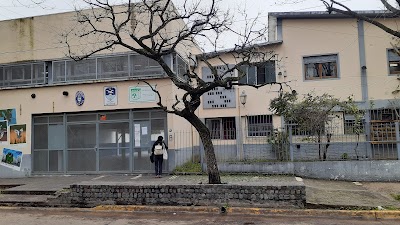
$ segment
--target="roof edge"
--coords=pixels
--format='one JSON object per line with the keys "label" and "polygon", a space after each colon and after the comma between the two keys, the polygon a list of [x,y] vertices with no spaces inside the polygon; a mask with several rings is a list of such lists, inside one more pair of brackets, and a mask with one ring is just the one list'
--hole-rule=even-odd
{"label": "roof edge", "polygon": [[[330,13],[326,11],[306,11],[304,12],[271,12],[267,15],[282,19],[298,19],[317,18],[353,18],[350,16],[334,12]],[[398,17],[398,15],[396,15],[390,11],[386,10],[366,10],[362,11],[353,11],[355,12],[362,15],[369,17],[374,17],[379,16],[383,18],[391,18]]]}
{"label": "roof edge", "polygon": [[[211,58],[217,55],[228,53],[238,50],[239,51],[242,49],[230,48],[229,49],[225,49],[217,51],[212,52],[208,52],[201,54],[199,54],[207,58]],[[252,47],[263,47],[275,45],[281,44],[284,42],[281,40],[274,40],[276,41],[261,42],[263,43],[255,44],[251,45],[243,49],[246,49]]]}

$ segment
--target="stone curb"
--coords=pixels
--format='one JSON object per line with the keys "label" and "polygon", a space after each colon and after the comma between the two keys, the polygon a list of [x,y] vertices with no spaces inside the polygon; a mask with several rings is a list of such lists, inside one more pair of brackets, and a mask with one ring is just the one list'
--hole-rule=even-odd
{"label": "stone curb", "polygon": [[[226,213],[241,214],[266,215],[273,215],[277,216],[281,215],[302,216],[310,216],[333,217],[337,216],[342,217],[356,217],[370,219],[400,219],[400,210],[387,211],[381,210],[333,210],[309,209],[278,209],[256,208],[228,207],[226,209]],[[221,213],[221,208],[198,206],[153,206],[131,205],[127,206],[113,205],[103,205],[92,208],[95,211],[103,211],[140,212],[152,211],[169,213],[180,212]]]}

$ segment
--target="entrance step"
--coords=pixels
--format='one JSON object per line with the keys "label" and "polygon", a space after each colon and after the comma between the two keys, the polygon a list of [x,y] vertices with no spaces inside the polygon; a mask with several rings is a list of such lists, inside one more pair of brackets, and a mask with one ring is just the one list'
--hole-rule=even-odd
{"label": "entrance step", "polygon": [[5,194],[1,194],[0,197],[0,206],[46,206],[47,204],[48,199],[51,199],[56,197],[52,195],[27,195],[9,194],[3,195]]}
{"label": "entrance step", "polygon": [[17,190],[7,189],[5,190],[1,190],[1,194],[4,195],[27,195],[38,196],[42,195],[46,196],[46,195],[50,196],[55,194],[56,192],[57,191],[49,190]]}

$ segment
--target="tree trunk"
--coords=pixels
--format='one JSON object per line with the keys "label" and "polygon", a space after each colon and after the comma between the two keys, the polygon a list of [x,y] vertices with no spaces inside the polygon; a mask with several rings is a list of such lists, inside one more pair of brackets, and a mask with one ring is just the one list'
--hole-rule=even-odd
{"label": "tree trunk", "polygon": [[214,147],[212,141],[209,129],[207,127],[195,114],[189,113],[184,116],[185,120],[186,119],[192,124],[199,133],[202,142],[204,147],[207,166],[207,171],[209,179],[209,184],[221,184],[221,181],[219,172],[215,155]]}

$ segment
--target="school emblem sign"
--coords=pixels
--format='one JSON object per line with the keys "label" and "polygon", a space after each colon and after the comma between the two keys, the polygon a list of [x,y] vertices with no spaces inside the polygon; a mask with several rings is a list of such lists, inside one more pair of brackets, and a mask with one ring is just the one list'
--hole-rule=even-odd
{"label": "school emblem sign", "polygon": [[156,95],[154,91],[148,86],[136,86],[134,87],[130,87],[129,90],[129,101],[130,103],[141,102],[155,102],[156,100]]}
{"label": "school emblem sign", "polygon": [[82,106],[83,105],[85,100],[85,96],[83,92],[81,91],[77,91],[75,97],[76,104],[79,106]]}
{"label": "school emblem sign", "polygon": [[107,106],[114,106],[118,104],[117,89],[117,87],[115,86],[111,86],[109,87],[104,87],[104,105]]}

